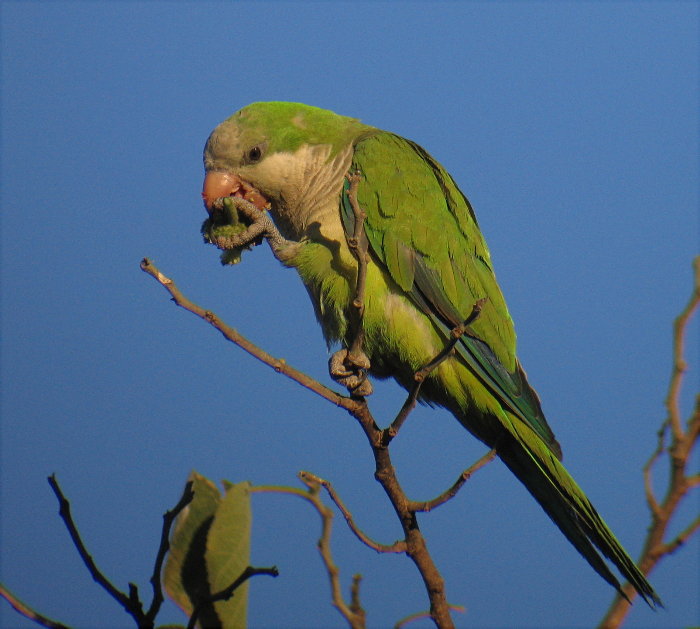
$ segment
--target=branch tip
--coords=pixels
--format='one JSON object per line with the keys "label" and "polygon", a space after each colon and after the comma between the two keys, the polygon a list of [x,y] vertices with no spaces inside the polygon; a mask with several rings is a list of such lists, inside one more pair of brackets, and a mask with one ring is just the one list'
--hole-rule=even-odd
{"label": "branch tip", "polygon": [[[684,428],[681,420],[680,397],[683,378],[688,366],[684,357],[685,337],[690,320],[700,305],[700,255],[693,262],[695,276],[692,293],[686,305],[673,324],[673,348],[672,369],[666,401],[667,416],[656,433],[657,441],[656,447],[642,469],[645,495],[651,514],[651,522],[638,565],[645,576],[666,556],[673,553],[700,529],[700,516],[691,522],[682,532],[669,542],[663,542],[670,522],[687,493],[696,486],[691,477],[686,474],[686,466],[700,434],[697,423],[700,419],[700,405],[696,409]],[[636,591],[629,583],[624,585],[611,604],[599,627],[601,629],[615,629],[623,623],[630,609],[625,600],[630,601],[638,595]],[[656,465],[665,453],[668,457],[670,471],[667,489],[663,500],[659,501],[654,494],[652,473]],[[654,594],[650,604],[662,605]],[[666,434],[670,434],[670,445],[666,444]]]}

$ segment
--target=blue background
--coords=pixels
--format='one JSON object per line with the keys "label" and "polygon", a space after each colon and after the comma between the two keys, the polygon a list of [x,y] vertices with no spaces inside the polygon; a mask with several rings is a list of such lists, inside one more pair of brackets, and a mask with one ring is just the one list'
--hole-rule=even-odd
{"label": "blue background", "polygon": [[[519,354],[565,452],[565,463],[633,556],[639,553],[648,522],[640,468],[655,447],[671,363],[671,323],[690,295],[692,256],[698,252],[698,2],[340,3],[2,2],[2,581],[19,596],[47,615],[81,627],[129,626],[130,618],[92,582],[67,536],[45,477],[54,471],[73,504],[75,518],[98,565],[121,589],[134,580],[146,595],[163,512],[176,502],[191,468],[215,479],[250,480],[255,484],[295,484],[295,473],[304,468],[331,480],[365,531],[385,543],[399,538],[400,528],[373,474],[371,456],[360,429],[348,416],[224,342],[217,332],[170,302],[164,290],[138,268],[147,255],[197,303],[220,314],[250,339],[327,384],[327,353],[302,284],[262,247],[246,255],[242,266],[221,268],[216,249],[201,244],[201,149],[211,128],[239,108],[258,100],[293,100],[321,106],[414,139],[435,155],[455,177],[475,208],[519,334]],[[468,607],[456,620],[463,627],[590,627],[600,619],[614,593],[583,561],[504,466],[496,462],[478,474],[452,502],[419,519],[452,603]],[[286,496],[254,496],[253,564],[279,566],[280,579],[258,578],[251,584],[250,623],[253,627],[341,627],[345,624],[330,604],[327,579],[317,554],[318,517],[305,503]],[[421,408],[409,420],[392,449],[399,477],[410,496],[421,500],[437,495],[485,450],[445,412]],[[352,573],[363,573],[362,599],[371,627],[384,627],[428,605],[417,573],[406,557],[378,555],[356,542],[338,516],[332,545],[347,593]],[[628,627],[678,627],[698,623],[698,536],[657,568],[651,579],[669,609],[655,614],[638,602],[630,615]],[[403,392],[391,383],[379,384],[370,404],[379,422],[387,423],[401,404]],[[697,324],[688,340],[691,368],[684,398],[685,417],[697,387]],[[688,500],[672,527],[676,533],[697,511],[697,498]],[[31,626],[2,602],[1,626]],[[171,604],[158,620],[185,620]],[[656,477],[660,493],[664,479],[662,465]]]}

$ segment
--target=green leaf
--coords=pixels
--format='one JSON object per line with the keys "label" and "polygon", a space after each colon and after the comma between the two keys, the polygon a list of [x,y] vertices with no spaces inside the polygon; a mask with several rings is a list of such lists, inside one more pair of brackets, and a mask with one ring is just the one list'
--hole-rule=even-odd
{"label": "green leaf", "polygon": [[[207,539],[206,560],[211,590],[215,593],[225,589],[233,583],[249,565],[250,559],[251,516],[249,482],[234,484],[224,481],[226,492],[218,508]],[[217,616],[221,619],[224,629],[244,629],[246,625],[246,618],[248,594],[248,581],[234,591],[233,597],[227,601],[219,601],[214,604]]]}
{"label": "green leaf", "polygon": [[231,585],[249,564],[251,517],[249,493],[250,483],[232,484],[224,480],[225,493],[222,497],[215,484],[193,470],[188,479],[193,482],[194,499],[180,514],[176,520],[171,535],[171,547],[163,573],[163,584],[168,594],[189,617],[196,606],[201,604],[197,620],[199,626],[237,629],[246,627],[247,593],[247,582],[236,589],[231,600],[206,603],[207,599]]}
{"label": "green leaf", "polygon": [[211,481],[193,471],[187,480],[193,482],[194,499],[177,517],[171,535],[169,552],[163,574],[163,584],[167,593],[189,617],[192,613],[195,602],[210,594],[204,557],[208,532],[221,499],[219,491]]}

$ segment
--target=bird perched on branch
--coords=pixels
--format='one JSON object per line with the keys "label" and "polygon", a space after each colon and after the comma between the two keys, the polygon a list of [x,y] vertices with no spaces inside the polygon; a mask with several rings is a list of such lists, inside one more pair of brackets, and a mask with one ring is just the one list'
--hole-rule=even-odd
{"label": "bird perched on branch", "polygon": [[[276,256],[286,265],[296,269],[308,291],[327,342],[342,345],[331,361],[331,375],[359,396],[371,392],[365,373],[381,378],[392,377],[409,390],[414,384],[414,374],[441,352],[456,329],[478,308],[478,316],[464,329],[452,353],[428,375],[421,389],[422,400],[448,409],[467,430],[492,449],[534,497],[566,537],[602,578],[622,593],[620,584],[603,557],[609,559],[651,607],[662,604],[658,596],[561,462],[561,449],[543,414],[539,400],[517,358],[514,326],[495,277],[490,255],[471,205],[447,171],[423,148],[409,140],[322,109],[296,103],[272,102],[248,105],[215,128],[204,149],[205,181],[202,195],[210,215],[204,231],[210,241],[239,255],[241,246],[266,236]],[[244,228],[224,234],[231,211],[231,197],[248,201]],[[358,261],[366,256],[360,322],[356,300]],[[350,352],[360,325],[362,346]]]}

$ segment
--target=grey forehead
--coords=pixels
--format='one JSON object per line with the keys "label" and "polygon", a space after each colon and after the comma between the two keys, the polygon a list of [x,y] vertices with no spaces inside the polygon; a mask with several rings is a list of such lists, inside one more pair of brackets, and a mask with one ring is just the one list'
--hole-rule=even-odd
{"label": "grey forehead", "polygon": [[227,120],[218,125],[211,133],[206,143],[204,150],[204,158],[205,166],[210,167],[216,162],[235,161],[240,153],[240,133],[236,125],[232,124]]}

